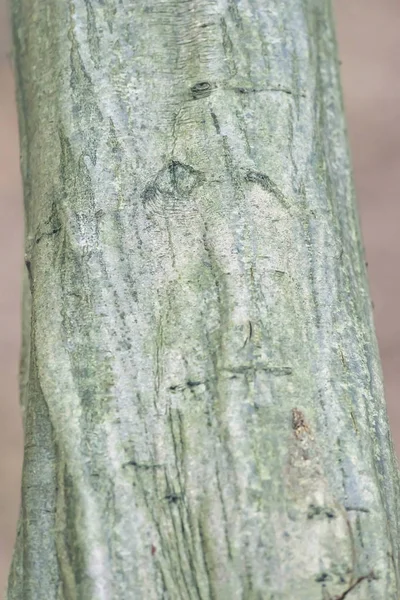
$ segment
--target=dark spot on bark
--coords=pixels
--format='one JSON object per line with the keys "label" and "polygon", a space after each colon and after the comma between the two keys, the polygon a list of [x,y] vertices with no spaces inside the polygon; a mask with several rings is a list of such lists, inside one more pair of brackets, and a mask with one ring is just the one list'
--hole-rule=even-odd
{"label": "dark spot on bark", "polygon": [[257,91],[255,88],[254,88],[235,87],[234,86],[233,90],[241,94],[253,93]]}
{"label": "dark spot on bark", "polygon": [[200,381],[186,381],[187,385],[189,388],[193,388],[202,384],[202,382]]}
{"label": "dark spot on bark", "polygon": [[182,499],[182,495],[178,494],[171,492],[172,493],[168,493],[164,498],[166,500],[170,503],[174,504],[178,502],[178,501]]}
{"label": "dark spot on bark", "polygon": [[331,579],[330,575],[326,572],[323,572],[316,576],[315,581],[318,582],[325,582],[330,579]]}
{"label": "dark spot on bark", "polygon": [[318,506],[310,503],[308,510],[307,517],[308,519],[321,518],[333,519],[337,517],[334,511],[331,507],[323,506]]}
{"label": "dark spot on bark", "polygon": [[214,87],[210,82],[204,81],[203,82],[199,82],[193,85],[190,89],[191,94],[193,99],[196,100],[203,98],[204,98],[210,95]]}
{"label": "dark spot on bark", "polygon": [[156,548],[152,543],[151,548],[151,555],[154,556],[156,552]]}

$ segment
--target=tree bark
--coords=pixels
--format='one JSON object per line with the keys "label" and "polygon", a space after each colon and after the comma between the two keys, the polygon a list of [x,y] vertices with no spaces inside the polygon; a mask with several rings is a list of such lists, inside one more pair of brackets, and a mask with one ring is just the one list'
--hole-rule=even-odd
{"label": "tree bark", "polygon": [[137,600],[322,600],[397,600],[399,596],[399,477],[388,425],[348,154],[330,2],[318,0],[12,0],[12,9],[26,222],[26,242],[21,389],[25,434],[21,513],[8,590],[8,600]]}

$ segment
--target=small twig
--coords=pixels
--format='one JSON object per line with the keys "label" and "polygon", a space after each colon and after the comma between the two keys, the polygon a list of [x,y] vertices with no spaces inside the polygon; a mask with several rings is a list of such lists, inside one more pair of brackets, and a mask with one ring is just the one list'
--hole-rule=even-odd
{"label": "small twig", "polygon": [[344,600],[347,595],[358,585],[363,581],[365,580],[378,579],[372,570],[369,574],[358,577],[358,579],[353,582],[353,584],[348,587],[342,594],[336,596],[331,600]]}

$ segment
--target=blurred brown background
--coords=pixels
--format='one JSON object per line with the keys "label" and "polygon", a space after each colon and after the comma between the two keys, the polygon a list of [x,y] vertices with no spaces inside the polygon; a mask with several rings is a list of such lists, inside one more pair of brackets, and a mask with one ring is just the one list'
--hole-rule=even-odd
{"label": "blurred brown background", "polygon": [[[384,371],[387,403],[397,450],[400,451],[400,404],[396,396],[400,383],[400,316],[397,308],[400,304],[400,279],[397,268],[400,257],[400,244],[396,239],[400,222],[400,0],[333,0],[336,13],[340,55],[342,62],[342,77],[360,213],[369,269],[371,291],[375,306],[375,319]],[[18,161],[19,157],[11,64],[8,57],[9,43],[6,8],[7,0],[0,0],[0,283],[0,591],[4,590],[14,538],[19,502],[20,475],[22,456],[22,434],[18,404],[17,379],[20,333],[20,278],[22,266],[22,196]]]}

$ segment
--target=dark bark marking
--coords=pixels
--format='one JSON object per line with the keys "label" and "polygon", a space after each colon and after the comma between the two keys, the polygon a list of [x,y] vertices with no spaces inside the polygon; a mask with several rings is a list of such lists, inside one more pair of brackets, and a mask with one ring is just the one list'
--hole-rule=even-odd
{"label": "dark bark marking", "polygon": [[270,177],[263,173],[251,170],[246,173],[244,178],[246,182],[258,184],[261,188],[268,192],[273,194],[282,205],[285,209],[289,210],[290,206],[287,199],[276,184],[272,181]]}
{"label": "dark bark marking", "polygon": [[123,464],[122,467],[124,468],[128,466],[131,466],[138,469],[147,470],[151,470],[156,469],[163,468],[164,465],[160,464],[155,464],[147,463],[149,464],[143,463],[139,463],[135,460],[131,460]]}
{"label": "dark bark marking", "polygon": [[332,577],[325,571],[323,572],[322,572],[315,577],[315,581],[318,583],[324,583],[327,581],[332,579]]}
{"label": "dark bark marking", "polygon": [[164,499],[173,504],[177,503],[179,501],[183,500],[183,495],[172,491],[170,492],[168,492],[164,497]]}
{"label": "dark bark marking", "polygon": [[191,95],[193,100],[198,100],[209,96],[215,88],[215,84],[207,81],[203,81],[195,83],[190,89]]}
{"label": "dark bark marking", "polygon": [[33,292],[34,286],[32,270],[32,266],[31,261],[25,253],[24,258],[25,265],[27,269],[29,282],[30,289],[31,295]]}
{"label": "dark bark marking", "polygon": [[292,408],[292,427],[294,431],[297,438],[303,437],[303,434],[311,434],[310,428],[306,420],[303,412],[297,408]]}
{"label": "dark bark marking", "polygon": [[347,493],[347,474],[343,464],[343,450],[340,438],[337,438],[336,442],[338,449],[337,461],[341,471],[343,488],[344,492]]}
{"label": "dark bark marking", "polygon": [[344,600],[349,593],[362,582],[366,580],[370,581],[373,580],[377,580],[378,578],[374,573],[372,570],[371,572],[366,575],[361,576],[356,579],[344,592],[340,594],[335,596],[332,600]]}
{"label": "dark bark marking", "polygon": [[211,113],[211,114],[213,121],[214,126],[217,133],[219,136],[221,133],[221,131],[218,119],[216,115],[212,110]]}
{"label": "dark bark marking", "polygon": [[242,31],[243,31],[243,23],[239,8],[238,9],[237,0],[228,0],[228,11],[232,19],[232,20],[238,28]]}
{"label": "dark bark marking", "polygon": [[[293,96],[295,95],[293,91],[287,88],[281,87],[280,86],[274,87],[257,88],[253,87],[233,86],[235,87],[226,88],[224,89],[229,89],[240,94],[248,94],[266,92],[272,92],[283,93],[287,95]],[[302,92],[298,95],[301,97],[306,97],[306,93]]]}
{"label": "dark bark marking", "polygon": [[198,386],[202,384],[204,382],[200,381],[187,381],[186,384],[188,388],[193,388]]}
{"label": "dark bark marking", "polygon": [[207,578],[208,583],[208,587],[210,600],[217,600],[212,586],[212,576],[210,567],[207,561],[208,550],[207,547],[206,538],[201,520],[198,520],[198,531],[199,535],[202,554],[203,563]]}
{"label": "dark bark marking", "polygon": [[[177,477],[179,485],[180,493],[173,491],[166,473],[165,474],[168,492],[164,497],[170,505],[177,505],[178,514],[180,527],[182,535],[183,545],[190,568],[193,583],[200,600],[201,595],[198,581],[193,549],[194,545],[193,534],[190,527],[190,515],[184,499],[184,491],[186,487],[182,479],[182,458],[184,446],[184,441],[183,420],[181,411],[177,410],[178,436],[174,432],[172,412],[170,409],[169,414],[169,418],[175,458],[175,465],[177,472]],[[171,518],[174,530],[176,533],[174,515],[171,506]],[[189,533],[185,524],[185,517],[189,524]],[[180,457],[178,457],[178,444],[180,447]],[[176,538],[178,539],[177,533]]]}
{"label": "dark bark marking", "polygon": [[337,516],[335,512],[331,507],[327,506],[318,506],[311,503],[308,508],[307,517],[310,520],[317,518],[325,518],[325,517],[329,520],[336,518]]}
{"label": "dark bark marking", "polygon": [[[317,290],[316,275],[316,259],[311,249],[313,248],[315,243],[311,221],[308,219],[304,227],[304,235],[310,267],[309,274],[309,280],[312,293],[312,301],[314,309],[315,319],[315,325],[318,330],[321,325],[322,317]],[[325,407],[322,401],[322,396],[320,397],[323,414],[326,414]]]}
{"label": "dark bark marking", "polygon": [[173,385],[168,387],[169,392],[176,392],[176,391],[180,392],[186,389],[187,389],[193,392],[194,391],[196,387],[198,387],[202,385],[206,385],[206,381],[193,381],[189,380],[185,382],[186,383]]}
{"label": "dark bark marking", "polygon": [[282,366],[284,367],[272,366],[261,363],[254,363],[254,364],[235,366],[223,368],[220,370],[229,372],[235,374],[245,374],[250,371],[263,371],[267,373],[272,375],[279,376],[292,375],[293,369],[290,367]]}
{"label": "dark bark marking", "polygon": [[154,180],[146,186],[142,195],[143,204],[148,214],[158,214],[166,217],[171,213],[179,214],[180,211],[187,211],[188,205],[188,200],[194,189],[204,182],[204,174],[188,165],[176,160],[171,160],[167,165],[158,172]]}
{"label": "dark bark marking", "polygon": [[[189,542],[190,536],[188,536],[185,528],[183,515],[181,509],[183,503],[179,503],[177,512],[173,510],[173,505],[177,504],[179,494],[168,491],[167,495],[164,498],[168,500],[170,518],[175,536],[177,552],[179,559],[179,567],[186,590],[187,594],[186,598],[192,598],[192,591],[194,591],[196,597],[200,600],[202,600],[200,590],[199,588]],[[167,472],[165,469],[165,477],[167,490],[170,490],[172,486],[168,478]],[[184,567],[183,555],[187,560],[190,567],[189,573],[188,574]],[[189,585],[186,575],[187,575],[191,578],[194,589]],[[179,528],[182,536],[182,544],[179,543]]]}
{"label": "dark bark marking", "polygon": [[61,225],[60,225],[49,231],[43,232],[41,232],[35,239],[35,243],[37,244],[43,237],[47,236],[51,236],[56,234],[59,233],[62,228]]}
{"label": "dark bark marking", "polygon": [[357,511],[356,517],[355,530],[356,528],[357,537],[359,541],[361,548],[363,549],[365,548],[363,532],[362,524],[361,522],[360,515]]}

